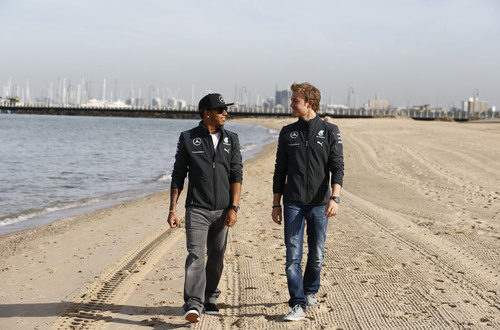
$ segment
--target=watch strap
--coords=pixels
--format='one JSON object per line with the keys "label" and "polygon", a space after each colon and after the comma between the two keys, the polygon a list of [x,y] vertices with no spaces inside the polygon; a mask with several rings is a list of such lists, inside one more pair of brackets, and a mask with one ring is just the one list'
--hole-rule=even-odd
{"label": "watch strap", "polygon": [[330,196],[330,199],[335,201],[337,204],[340,204],[340,197],[338,196]]}

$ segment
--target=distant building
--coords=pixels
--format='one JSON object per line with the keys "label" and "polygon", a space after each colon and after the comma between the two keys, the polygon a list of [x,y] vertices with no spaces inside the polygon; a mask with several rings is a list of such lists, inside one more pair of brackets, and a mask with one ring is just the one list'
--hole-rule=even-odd
{"label": "distant building", "polygon": [[273,108],[275,105],[275,99],[271,97],[268,97],[263,103],[263,107],[264,109]]}
{"label": "distant building", "polygon": [[413,105],[412,110],[427,111],[431,110],[431,108],[430,104],[426,104],[424,105],[418,106],[414,106]]}
{"label": "distant building", "polygon": [[465,112],[468,112],[469,111],[468,102],[469,101],[462,101],[462,105],[461,103],[462,107],[461,107],[462,109],[461,110]]}
{"label": "distant building", "polygon": [[488,110],[488,102],[486,101],[482,101],[477,97],[475,98],[469,98],[468,103],[468,109],[470,113],[476,113],[487,112]]}
{"label": "distant building", "polygon": [[161,107],[162,103],[161,99],[158,97],[152,99],[151,103],[153,107]]}
{"label": "distant building", "polygon": [[120,100],[116,101],[112,101],[98,100],[94,98],[90,98],[88,103],[82,104],[81,105],[82,107],[87,108],[127,108],[131,106],[127,104]]}
{"label": "distant building", "polygon": [[347,109],[349,108],[345,105],[341,104],[331,104],[327,105],[327,107],[328,110],[339,109]]}
{"label": "distant building", "polygon": [[291,91],[289,90],[281,90],[283,91],[276,90],[275,95],[275,105],[281,105],[286,109],[290,103],[291,97]]}
{"label": "distant building", "polygon": [[187,103],[185,100],[179,99],[178,98],[176,105],[176,109],[181,110],[182,110],[186,109]]}
{"label": "distant building", "polygon": [[167,104],[166,104],[168,108],[178,110],[183,110],[187,108],[187,103],[185,100],[181,99],[177,99],[173,97],[169,97],[167,100]]}
{"label": "distant building", "polygon": [[364,108],[368,110],[385,110],[390,108],[390,103],[388,100],[384,99],[382,99],[377,96],[373,99],[370,99],[367,104],[364,105]]}
{"label": "distant building", "polygon": [[170,108],[176,108],[177,106],[177,99],[173,97],[169,97],[167,100],[167,106]]}
{"label": "distant building", "polygon": [[284,105],[278,104],[276,105],[275,105],[274,109],[279,112],[284,112],[285,108],[282,106]]}

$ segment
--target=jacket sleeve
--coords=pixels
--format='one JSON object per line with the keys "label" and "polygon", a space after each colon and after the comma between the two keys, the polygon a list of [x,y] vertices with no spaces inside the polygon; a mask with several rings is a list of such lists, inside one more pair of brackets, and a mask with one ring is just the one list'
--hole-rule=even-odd
{"label": "jacket sleeve", "polygon": [[242,163],[242,159],[239,141],[238,136],[235,134],[232,139],[232,143],[233,147],[232,152],[230,166],[230,183],[242,183],[243,174],[242,167],[243,169]]}
{"label": "jacket sleeve", "polygon": [[189,165],[188,158],[188,154],[185,145],[185,141],[184,134],[181,134],[177,145],[177,149],[175,157],[175,161],[172,176],[171,186],[170,189],[177,189],[182,190],[184,185],[184,181],[187,175]]}
{"label": "jacket sleeve", "polygon": [[343,151],[343,145],[339,130],[337,126],[333,126],[330,131],[332,135],[331,139],[330,146],[328,161],[329,168],[332,173],[331,181],[331,185],[338,184],[341,186],[343,185],[344,168]]}
{"label": "jacket sleeve", "polygon": [[275,167],[273,178],[273,193],[283,194],[287,175],[288,160],[288,156],[286,152],[286,148],[285,143],[283,137],[283,130],[281,130],[278,141],[278,145],[277,149]]}

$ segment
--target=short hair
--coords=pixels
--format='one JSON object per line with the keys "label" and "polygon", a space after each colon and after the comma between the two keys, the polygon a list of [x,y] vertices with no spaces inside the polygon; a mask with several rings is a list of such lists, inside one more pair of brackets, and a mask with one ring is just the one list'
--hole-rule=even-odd
{"label": "short hair", "polygon": [[316,112],[320,109],[319,108],[321,98],[321,94],[319,90],[308,82],[304,82],[299,84],[295,83],[292,84],[291,87],[292,92],[299,94],[304,100],[307,104],[309,101],[313,101],[312,109]]}

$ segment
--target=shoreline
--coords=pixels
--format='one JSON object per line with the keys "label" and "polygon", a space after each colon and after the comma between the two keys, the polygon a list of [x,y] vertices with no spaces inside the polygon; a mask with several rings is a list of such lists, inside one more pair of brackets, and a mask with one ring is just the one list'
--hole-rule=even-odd
{"label": "shoreline", "polygon": [[[498,279],[500,239],[500,209],[499,126],[490,124],[464,125],[445,122],[415,122],[393,119],[333,120],[341,128],[346,171],[339,215],[329,219],[321,286],[318,296],[321,306],[308,309],[306,320],[292,325],[298,328],[350,328],[355,324],[363,328],[446,328],[453,327],[494,328],[500,326],[499,313]],[[67,327],[71,324],[86,325],[100,329],[126,329],[186,327],[181,306],[185,255],[184,228],[170,229],[166,223],[169,193],[163,192],[112,207],[60,221],[17,237],[8,249],[0,236],[0,280],[9,284],[0,288],[0,327],[6,329]],[[230,230],[223,274],[220,284],[220,316],[202,315],[201,328],[283,328],[282,316],[289,311],[285,267],[285,251],[282,226],[274,224],[270,217],[271,210],[275,144],[269,144],[255,157],[245,162],[241,208],[236,226]],[[290,118],[285,120],[269,120],[264,124],[278,127],[295,120]],[[185,192],[177,204],[183,222]]]}
{"label": "shoreline", "polygon": [[[142,198],[168,190],[170,181],[168,180],[147,179],[141,188],[133,188],[123,191],[117,191],[104,194],[106,195],[88,197],[79,200],[63,202],[55,201],[51,204],[38,209],[27,209],[14,214],[7,215],[0,219],[0,223],[3,222],[0,226],[0,237],[12,233],[26,230],[46,225],[64,218],[73,217],[114,206],[124,202]],[[262,145],[256,142],[250,144],[250,149],[243,152],[244,160],[250,159],[256,156],[262,149]],[[269,128],[258,123],[246,122],[237,118],[234,122],[245,123]],[[275,138],[273,133],[269,132],[268,143],[274,143]],[[162,178],[170,175],[167,171],[166,174],[159,176]]]}
{"label": "shoreline", "polygon": [[[77,214],[66,216],[62,216],[49,222],[27,228],[4,233],[0,233],[0,258],[10,255],[7,251],[15,251],[12,246],[18,244],[27,239],[35,239],[65,230],[70,230],[78,221],[82,222],[88,217],[92,219],[100,217],[102,213],[106,213],[121,207],[126,207],[129,203],[143,201],[158,196],[165,196],[165,203],[168,203],[170,189],[166,189],[158,192],[150,193],[145,192],[143,196],[138,197],[134,196],[127,197],[123,200],[118,200],[100,201],[106,205],[99,208],[100,203],[80,206],[64,210],[53,212],[55,213],[64,212],[78,212]],[[272,141],[260,147],[259,151],[255,151],[251,153],[252,157],[245,160],[243,166],[259,158],[260,154],[266,152],[264,151],[277,141]],[[257,123],[255,119],[235,119],[235,121],[250,124],[263,126],[269,129],[276,129],[276,125],[266,125]],[[182,203],[182,208],[185,206]],[[71,224],[75,221],[74,225]]]}

